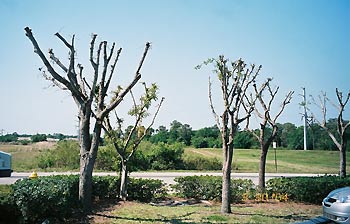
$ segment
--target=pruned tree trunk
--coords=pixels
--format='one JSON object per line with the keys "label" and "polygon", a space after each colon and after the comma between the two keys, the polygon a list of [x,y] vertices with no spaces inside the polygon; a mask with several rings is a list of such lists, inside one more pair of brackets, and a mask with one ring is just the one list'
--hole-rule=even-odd
{"label": "pruned tree trunk", "polygon": [[[244,121],[250,116],[254,109],[256,97],[247,93],[248,89],[254,82],[259,73],[261,66],[256,69],[254,64],[249,67],[251,68],[247,68],[245,62],[241,59],[231,62],[220,55],[218,59],[210,59],[202,64],[206,65],[210,63],[214,65],[220,85],[223,103],[223,111],[221,115],[216,112],[212,99],[212,94],[211,81],[209,76],[209,91],[208,95],[211,109],[216,121],[216,125],[220,131],[223,145],[223,165],[222,170],[223,174],[222,181],[222,200],[221,213],[231,213],[231,172],[234,148],[233,141],[239,124]],[[200,69],[202,65],[198,65],[195,69]]]}
{"label": "pruned tree trunk", "polygon": [[[109,114],[113,110],[122,102],[125,96],[141,78],[140,70],[150,47],[150,43],[146,43],[146,47],[137,69],[135,75],[129,85],[124,89],[119,87],[113,93],[111,98],[108,104],[106,99],[113,74],[121,52],[121,48],[115,52],[115,44],[113,43],[111,48],[107,51],[107,41],[102,40],[95,51],[96,44],[95,43],[97,35],[93,33],[90,45],[89,59],[94,72],[92,83],[88,83],[83,74],[83,66],[75,63],[76,53],[74,42],[75,36],[73,35],[71,43],[58,33],[54,35],[69,49],[69,60],[68,65],[64,65],[54,53],[52,49],[49,49],[49,61],[42,51],[33,35],[32,31],[29,27],[25,27],[25,34],[31,42],[34,48],[34,51],[39,57],[47,69],[39,68],[43,72],[43,76],[55,86],[62,90],[69,91],[78,108],[79,126],[80,158],[79,200],[82,204],[84,212],[87,213],[91,211],[92,195],[92,177],[93,169],[97,154],[103,121]],[[95,122],[92,134],[89,129],[92,128],[91,119],[93,118]]]}
{"label": "pruned tree trunk", "polygon": [[221,212],[224,213],[231,213],[231,204],[230,206],[231,200],[231,164],[228,162],[227,162],[223,165],[222,178],[222,190],[221,195],[222,199],[221,206]]}
{"label": "pruned tree trunk", "polygon": [[[316,122],[320,125],[322,129],[326,131],[328,135],[332,140],[337,147],[339,151],[339,174],[341,178],[345,178],[347,174],[346,169],[346,142],[347,140],[345,135],[346,131],[350,126],[350,121],[345,121],[343,118],[344,111],[346,106],[349,101],[350,97],[350,90],[346,95],[344,100],[343,93],[336,88],[336,93],[338,104],[333,103],[327,96],[326,93],[322,92],[322,96],[318,95],[319,103],[316,103],[315,99],[312,97],[314,104],[319,107],[322,113],[322,120],[317,119],[313,112],[312,115]],[[333,133],[327,126],[327,109],[326,102],[330,102],[334,107],[338,109],[337,126],[337,132]],[[340,140],[337,140],[336,136],[337,134]]]}
{"label": "pruned tree trunk", "polygon": [[[280,108],[274,118],[272,118],[271,111],[271,107],[277,93],[278,93],[279,87],[274,90],[273,91],[269,83],[273,80],[269,77],[261,86],[259,90],[255,84],[253,85],[257,98],[260,103],[261,109],[259,107],[255,107],[255,112],[261,120],[260,125],[259,134],[255,131],[249,128],[249,117],[246,124],[246,129],[252,133],[254,137],[255,136],[259,143],[261,152],[260,151],[259,174],[259,183],[258,187],[261,192],[265,192],[265,184],[266,162],[269,147],[276,136],[278,131],[277,120],[284,110],[286,105],[290,103],[294,91],[289,91],[282,103]],[[271,134],[266,134],[266,130],[268,126],[271,126],[272,130]],[[269,95],[264,97],[262,93],[265,91],[268,91]],[[269,99],[266,98],[269,97]]]}
{"label": "pruned tree trunk", "polygon": [[127,162],[126,160],[122,160],[121,165],[121,171],[120,182],[121,180],[120,187],[120,198],[125,201],[127,200],[127,192],[128,174],[128,167]]}
{"label": "pruned tree trunk", "polygon": [[344,142],[341,147],[340,154],[340,177],[345,178],[347,174],[346,169],[346,145]]}
{"label": "pruned tree trunk", "polygon": [[266,165],[266,161],[268,150],[268,146],[262,146],[261,149],[260,159],[259,166],[259,181],[258,186],[261,191],[263,191],[265,188],[265,181]]}

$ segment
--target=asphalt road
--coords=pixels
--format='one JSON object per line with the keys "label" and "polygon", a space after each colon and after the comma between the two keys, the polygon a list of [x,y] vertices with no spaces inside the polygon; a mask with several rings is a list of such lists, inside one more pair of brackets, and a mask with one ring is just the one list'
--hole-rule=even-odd
{"label": "asphalt road", "polygon": [[[219,172],[132,172],[130,177],[140,178],[159,179],[163,181],[168,184],[173,184],[175,183],[174,179],[177,177],[186,176],[205,175],[220,176],[223,174]],[[28,178],[31,173],[29,172],[13,172],[11,177],[0,177],[0,185],[8,184],[12,184],[19,179]],[[307,176],[314,176],[325,175],[323,174],[307,174],[273,173],[266,173],[266,181],[272,178],[281,177]],[[233,173],[231,178],[251,179],[257,186],[258,182],[258,173]],[[37,172],[38,176],[63,175],[78,174],[78,172]],[[114,176],[118,175],[118,173],[100,172],[94,172],[93,175],[101,176],[105,176],[109,175]]]}

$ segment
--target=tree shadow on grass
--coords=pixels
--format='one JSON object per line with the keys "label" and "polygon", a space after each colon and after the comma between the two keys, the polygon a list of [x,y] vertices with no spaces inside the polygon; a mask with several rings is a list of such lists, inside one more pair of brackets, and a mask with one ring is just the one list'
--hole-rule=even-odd
{"label": "tree shadow on grass", "polygon": [[190,220],[189,218],[185,218],[193,214],[195,213],[194,212],[188,213],[187,213],[176,218],[165,218],[167,217],[159,218],[142,218],[124,217],[112,215],[100,214],[97,213],[93,215],[98,216],[110,219],[119,220],[124,220],[142,222],[158,222],[162,223],[181,224],[185,224],[183,223],[190,224],[198,224],[195,222],[189,222]]}
{"label": "tree shadow on grass", "polygon": [[288,220],[306,220],[310,219],[310,217],[306,215],[295,214],[281,215],[262,214],[260,213],[246,213],[234,212],[231,214],[235,215],[246,216],[258,216],[272,218]]}

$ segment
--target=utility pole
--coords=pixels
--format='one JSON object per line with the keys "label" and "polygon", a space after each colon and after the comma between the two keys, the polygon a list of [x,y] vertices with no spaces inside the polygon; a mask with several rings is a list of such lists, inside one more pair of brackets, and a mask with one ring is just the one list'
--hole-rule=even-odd
{"label": "utility pole", "polygon": [[303,100],[302,104],[304,108],[304,112],[303,116],[304,120],[304,150],[307,150],[307,125],[308,119],[307,115],[306,102],[306,94],[305,87],[302,87],[303,91],[302,98],[303,96]]}

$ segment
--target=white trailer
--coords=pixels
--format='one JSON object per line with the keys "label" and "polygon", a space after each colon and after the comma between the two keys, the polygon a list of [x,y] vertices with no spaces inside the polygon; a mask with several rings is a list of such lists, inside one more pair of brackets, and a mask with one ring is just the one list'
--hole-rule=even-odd
{"label": "white trailer", "polygon": [[10,177],[11,175],[12,170],[11,168],[12,158],[11,154],[1,151],[0,152],[0,177]]}

